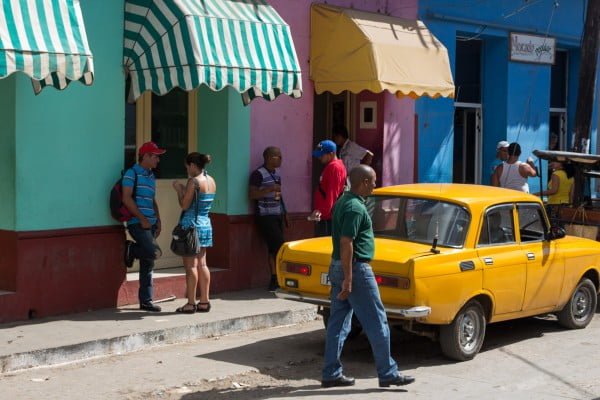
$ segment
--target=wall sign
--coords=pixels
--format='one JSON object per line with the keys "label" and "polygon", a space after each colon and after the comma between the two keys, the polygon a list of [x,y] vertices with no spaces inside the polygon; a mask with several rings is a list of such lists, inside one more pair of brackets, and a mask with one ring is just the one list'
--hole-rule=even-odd
{"label": "wall sign", "polygon": [[534,63],[547,64],[554,64],[555,60],[556,42],[555,38],[543,36],[518,33],[510,33],[510,60],[513,61]]}
{"label": "wall sign", "polygon": [[377,129],[377,102],[373,101],[366,101],[364,102],[360,102],[360,118],[359,129]]}

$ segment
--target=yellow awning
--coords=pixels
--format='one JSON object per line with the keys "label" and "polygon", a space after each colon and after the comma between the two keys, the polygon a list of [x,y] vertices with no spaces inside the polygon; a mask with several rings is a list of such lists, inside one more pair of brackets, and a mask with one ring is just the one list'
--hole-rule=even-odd
{"label": "yellow awning", "polygon": [[455,90],[450,68],[447,50],[422,22],[322,4],[313,4],[311,8],[311,28],[310,77],[314,82],[317,94],[329,91],[336,94],[346,90],[356,93],[366,90],[377,93],[387,90],[399,97],[408,96],[415,98],[422,96],[436,97],[453,97]]}

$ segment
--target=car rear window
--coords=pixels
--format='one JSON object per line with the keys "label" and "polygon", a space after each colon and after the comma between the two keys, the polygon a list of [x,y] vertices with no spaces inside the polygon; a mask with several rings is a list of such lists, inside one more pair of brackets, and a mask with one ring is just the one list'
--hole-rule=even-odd
{"label": "car rear window", "polygon": [[367,205],[373,221],[373,229],[376,237],[382,237],[393,238],[421,243],[432,243],[437,236],[439,246],[458,247],[463,246],[470,220],[470,215],[464,207],[453,203],[430,199],[403,197],[379,196],[371,196],[368,200]]}

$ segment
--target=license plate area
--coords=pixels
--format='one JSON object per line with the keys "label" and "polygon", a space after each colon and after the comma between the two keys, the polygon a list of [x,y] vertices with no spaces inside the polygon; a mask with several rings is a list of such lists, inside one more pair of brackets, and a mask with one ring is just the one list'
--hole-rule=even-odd
{"label": "license plate area", "polygon": [[321,273],[320,282],[323,285],[327,286],[331,286],[331,283],[329,279],[328,273]]}

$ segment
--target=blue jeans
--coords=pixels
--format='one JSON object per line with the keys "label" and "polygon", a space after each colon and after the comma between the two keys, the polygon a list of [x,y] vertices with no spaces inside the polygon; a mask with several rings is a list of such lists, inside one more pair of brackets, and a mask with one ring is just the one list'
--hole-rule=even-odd
{"label": "blue jeans", "polygon": [[379,380],[390,380],[398,375],[398,368],[390,353],[390,332],[385,312],[371,266],[367,263],[361,262],[354,262],[352,269],[353,273],[352,290],[347,300],[342,301],[337,299],[344,277],[343,269],[340,261],[332,261],[329,270],[329,278],[332,284],[331,293],[331,308],[326,335],[326,342],[322,375],[322,380],[333,380],[339,378],[343,372],[340,358],[343,346],[351,327],[351,322],[354,311],[370,342],[378,374]]}
{"label": "blue jeans", "polygon": [[139,259],[140,263],[139,276],[139,287],[138,296],[140,303],[151,302],[153,298],[152,273],[154,266],[154,260],[161,256],[162,252],[155,239],[156,229],[156,224],[149,229],[143,229],[140,224],[132,224],[127,227],[130,234],[135,241],[131,248],[131,251],[134,258]]}

